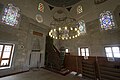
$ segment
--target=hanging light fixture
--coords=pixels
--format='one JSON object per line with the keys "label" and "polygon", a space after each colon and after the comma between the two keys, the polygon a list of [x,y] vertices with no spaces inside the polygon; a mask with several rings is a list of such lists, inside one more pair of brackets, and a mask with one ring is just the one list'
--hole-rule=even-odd
{"label": "hanging light fixture", "polygon": [[49,32],[49,36],[55,39],[59,39],[64,40],[72,39],[77,37],[80,36],[80,32],[79,25],[75,19],[73,18],[67,17],[64,13],[64,12],[60,10],[61,11],[58,11],[54,14],[53,19],[53,20],[50,24],[50,28],[51,28]]}

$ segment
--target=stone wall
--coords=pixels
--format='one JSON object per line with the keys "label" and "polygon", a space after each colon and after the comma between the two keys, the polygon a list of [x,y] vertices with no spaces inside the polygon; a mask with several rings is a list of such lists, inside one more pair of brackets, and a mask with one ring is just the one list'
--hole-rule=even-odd
{"label": "stone wall", "polygon": [[[43,67],[44,65],[45,48],[45,42],[47,30],[41,27],[44,27],[44,25],[38,23],[32,19],[27,17],[26,16],[21,14],[21,19],[19,27],[17,28],[10,26],[5,25],[1,23],[0,24],[0,42],[3,43],[11,43],[15,44],[15,49],[13,54],[13,58],[11,68],[0,70],[0,76],[9,74],[23,71],[29,70],[30,64],[29,66],[30,55],[32,50],[33,44],[33,40],[36,36],[39,40],[40,38],[40,50],[39,48],[40,52],[39,52],[41,55],[41,62],[39,66],[39,67]],[[43,34],[43,36],[39,36],[33,35],[33,31],[36,31]]]}
{"label": "stone wall", "polygon": [[106,46],[115,45],[113,46],[118,45],[120,45],[120,35],[119,37],[120,31],[120,27],[118,26],[116,26],[116,28],[112,30],[105,31],[100,29],[99,21],[98,19],[87,23],[86,22],[86,27],[87,33],[84,35],[82,35],[74,39],[61,41],[61,46],[63,46],[69,49],[70,53],[73,55],[78,55],[78,47],[88,47],[90,51],[90,56],[106,56],[104,51],[104,47]]}
{"label": "stone wall", "polygon": [[[55,40],[56,44],[55,42],[56,46],[58,43],[59,47],[65,46],[64,47],[69,49],[70,53],[73,55],[78,55],[78,47],[88,47],[90,51],[90,56],[106,56],[105,53],[104,47],[107,46],[111,46],[111,45],[113,46],[120,45],[120,36],[119,38],[120,30],[120,8],[119,4],[120,0],[114,0],[116,1],[108,0],[103,3],[99,4],[94,4],[94,0],[90,0],[92,1],[90,2],[86,0],[82,0],[84,1],[81,1],[73,6],[74,8],[70,10],[72,11],[70,12],[72,15],[72,16],[76,16],[77,20],[84,20],[86,24],[86,32],[88,32],[84,35],[79,36],[79,37],[74,39],[61,41],[57,41]],[[99,17],[100,13],[107,10],[112,12],[115,24],[116,29],[110,30],[102,31],[100,27]],[[77,9],[75,9],[78,5],[82,5],[83,7],[83,12],[81,14],[77,15],[75,14],[76,10]]]}

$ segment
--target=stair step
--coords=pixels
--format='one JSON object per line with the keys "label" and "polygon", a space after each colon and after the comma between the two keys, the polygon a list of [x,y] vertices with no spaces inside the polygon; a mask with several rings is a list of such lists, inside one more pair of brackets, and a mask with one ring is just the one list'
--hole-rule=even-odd
{"label": "stair step", "polygon": [[63,68],[62,70],[61,68],[60,74],[65,75],[69,74],[71,72],[67,69]]}

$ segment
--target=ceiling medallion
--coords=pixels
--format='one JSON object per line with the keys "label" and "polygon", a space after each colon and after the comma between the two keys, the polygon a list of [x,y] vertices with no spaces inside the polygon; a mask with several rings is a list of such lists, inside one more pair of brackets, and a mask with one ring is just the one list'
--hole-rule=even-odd
{"label": "ceiling medallion", "polygon": [[37,14],[36,17],[37,22],[42,23],[43,21],[43,17],[39,14]]}

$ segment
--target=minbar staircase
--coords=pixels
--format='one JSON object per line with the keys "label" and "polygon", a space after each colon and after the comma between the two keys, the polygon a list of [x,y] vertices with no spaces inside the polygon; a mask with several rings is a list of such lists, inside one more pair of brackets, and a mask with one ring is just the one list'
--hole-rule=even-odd
{"label": "minbar staircase", "polygon": [[60,52],[53,44],[53,39],[48,36],[46,38],[46,47],[45,54],[46,52],[45,57],[45,69],[47,69],[54,72],[59,73],[63,75],[67,75],[65,74],[69,73],[69,69],[68,71],[65,67],[64,69],[64,65],[60,64],[62,63],[61,60],[60,56]]}

